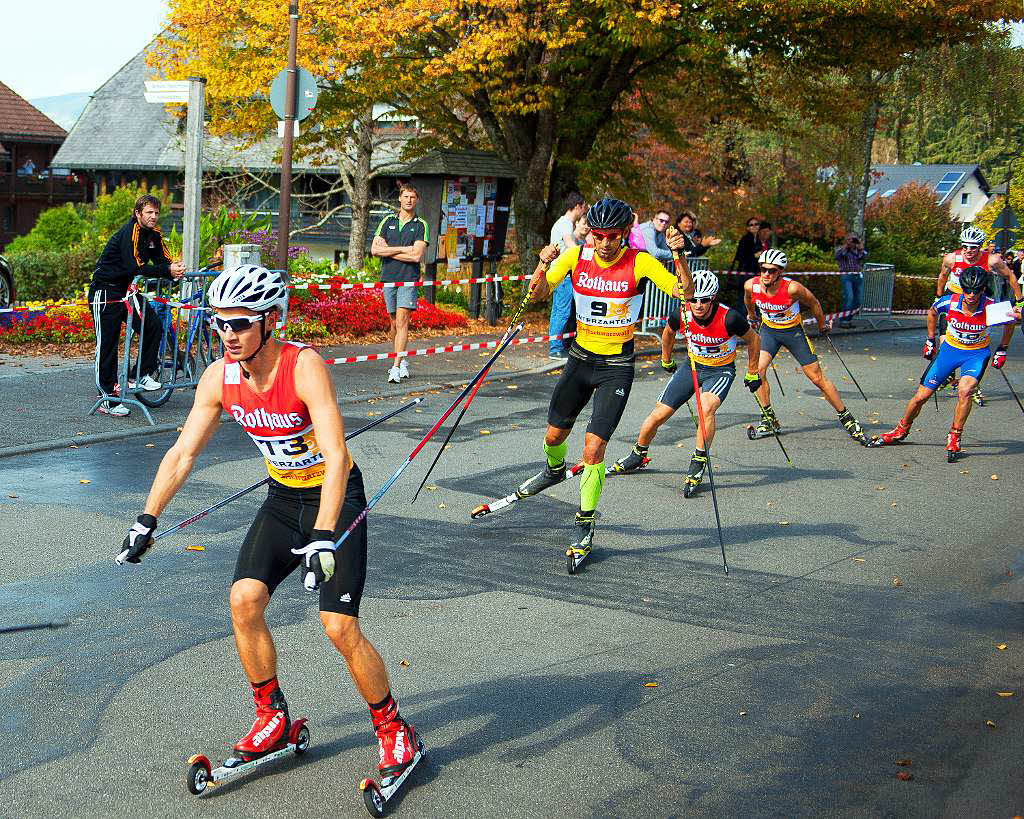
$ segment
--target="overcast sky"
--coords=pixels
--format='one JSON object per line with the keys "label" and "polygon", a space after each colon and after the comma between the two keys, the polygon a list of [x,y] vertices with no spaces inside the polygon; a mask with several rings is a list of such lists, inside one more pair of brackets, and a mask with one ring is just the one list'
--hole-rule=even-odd
{"label": "overcast sky", "polygon": [[[92,93],[145,46],[160,30],[168,12],[166,0],[46,0],[31,8],[24,0],[15,0],[25,13],[7,29],[0,52],[0,80],[25,98],[38,98],[78,92]],[[1024,39],[1024,30],[1017,25],[1014,39],[1019,45]]]}
{"label": "overcast sky", "polygon": [[77,92],[93,92],[146,45],[160,30],[168,12],[167,0],[45,0],[37,4],[15,0],[21,11],[13,17],[8,13],[0,56],[0,80],[25,98],[38,98]]}

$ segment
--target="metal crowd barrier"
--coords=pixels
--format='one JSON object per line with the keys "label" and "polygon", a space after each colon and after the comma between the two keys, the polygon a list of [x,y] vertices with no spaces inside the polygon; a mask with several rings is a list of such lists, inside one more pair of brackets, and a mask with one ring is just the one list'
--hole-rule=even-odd
{"label": "metal crowd barrier", "polygon": [[861,312],[874,329],[887,321],[901,327],[899,320],[893,319],[892,312],[893,297],[895,274],[895,268],[892,264],[865,263],[863,273],[863,290]]}
{"label": "metal crowd barrier", "polygon": [[[649,280],[645,282],[644,303],[636,333],[640,335],[647,335],[661,339],[661,332],[666,323],[666,317],[680,310],[679,300],[672,297],[662,291]],[[710,269],[708,257],[699,257],[686,259],[691,272]]]}
{"label": "metal crowd barrier", "polygon": [[[114,395],[104,393],[99,381],[99,345],[96,352],[95,380],[99,397],[87,414],[94,414],[103,401],[113,401],[138,407],[152,426],[156,424],[149,410],[166,403],[174,389],[195,388],[203,371],[214,360],[223,354],[219,337],[208,324],[209,309],[206,300],[207,287],[220,271],[202,271],[184,274],[179,280],[138,277],[125,302],[128,314],[125,324],[125,341],[119,365],[118,383]],[[152,331],[160,334],[157,369],[154,374],[142,372],[142,339]],[[160,390],[146,391],[139,384],[145,374],[153,377],[162,384]],[[149,314],[155,316],[159,324],[156,328],[146,326]],[[94,305],[94,322],[99,326],[100,317]],[[140,325],[137,331],[133,326],[135,320]]]}

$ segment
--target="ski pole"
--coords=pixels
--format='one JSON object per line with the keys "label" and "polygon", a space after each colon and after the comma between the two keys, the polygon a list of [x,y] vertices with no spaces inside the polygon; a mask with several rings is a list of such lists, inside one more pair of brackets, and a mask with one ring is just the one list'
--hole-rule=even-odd
{"label": "ski pole", "polygon": [[[489,370],[485,370],[483,375],[467,398],[459,414],[453,423],[435,457],[425,474],[413,497],[412,503],[415,503],[429,477],[452,438],[461,421],[487,376]],[[506,336],[521,316],[533,295],[533,289],[528,287],[527,292],[512,316]]]}
{"label": "ski pole", "polygon": [[824,335],[833,351],[844,367],[849,375],[851,379],[866,402],[868,401],[858,382],[841,356],[838,350],[832,341],[829,334],[825,333]]}
{"label": "ski pole", "polygon": [[22,632],[26,631],[48,629],[52,630],[69,626],[69,622],[46,622],[48,623],[25,624],[21,625],[0,627],[0,634]]}
{"label": "ski pole", "polygon": [[772,430],[774,437],[781,449],[788,464],[793,465],[789,456],[774,425],[769,418],[756,393],[752,393],[752,395],[759,408],[763,420]]}
{"label": "ski pole", "polygon": [[[229,496],[205,510],[185,519],[169,529],[154,536],[154,542],[175,532],[205,517],[210,513],[220,508],[254,490],[270,482],[269,476],[260,481]],[[349,433],[344,437],[347,441],[384,422],[413,406],[422,402],[424,397],[417,397],[415,400],[400,407]]]}
{"label": "ski pole", "polygon": [[356,517],[334,545],[337,550],[390,488],[454,410],[485,375],[494,362],[524,327],[520,322],[505,338],[482,368],[458,395],[455,400],[434,424],[394,473],[390,476],[376,493],[372,496],[367,505]]}
{"label": "ski pole", "polygon": [[1017,403],[1020,408],[1024,413],[1024,404],[1021,403],[1021,401],[1008,378],[1002,368],[1000,368],[999,371],[1002,375],[1010,391]]}
{"label": "ski pole", "polygon": [[777,381],[782,397],[785,397],[784,389],[777,369],[773,358],[771,362],[771,366],[774,373],[776,377]]}
{"label": "ski pole", "polygon": [[694,388],[694,394],[700,431],[707,457],[707,468],[712,497],[718,535],[725,574],[728,575],[729,570],[725,551],[715,484],[713,474],[712,461],[703,408],[700,393],[700,388],[689,330],[689,322],[690,316],[680,274],[684,270],[689,278],[689,273],[688,269],[678,250],[673,250],[677,265],[677,278],[679,282],[680,310],[680,322],[686,339],[687,353],[690,365]]}

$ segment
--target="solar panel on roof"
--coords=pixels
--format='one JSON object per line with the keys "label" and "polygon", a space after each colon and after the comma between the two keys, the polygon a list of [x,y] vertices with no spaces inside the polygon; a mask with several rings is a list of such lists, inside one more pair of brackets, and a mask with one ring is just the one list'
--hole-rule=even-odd
{"label": "solar panel on roof", "polygon": [[936,193],[943,194],[947,193],[953,189],[955,183],[949,182],[941,182],[936,186],[935,191]]}
{"label": "solar panel on roof", "polygon": [[939,184],[950,182],[956,183],[957,181],[965,175],[961,172],[947,172],[941,179]]}

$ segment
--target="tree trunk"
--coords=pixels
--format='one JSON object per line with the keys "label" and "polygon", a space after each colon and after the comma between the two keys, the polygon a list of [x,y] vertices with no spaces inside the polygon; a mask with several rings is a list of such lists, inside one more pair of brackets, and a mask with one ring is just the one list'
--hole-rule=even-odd
{"label": "tree trunk", "polygon": [[866,197],[871,181],[871,168],[872,148],[877,127],[880,107],[877,90],[873,89],[862,117],[860,135],[861,142],[860,147],[861,171],[859,181],[855,184],[851,193],[847,226],[851,233],[860,237],[864,237],[864,219],[866,204]]}
{"label": "tree trunk", "polygon": [[372,107],[369,107],[356,123],[354,140],[355,160],[355,170],[351,183],[351,211],[350,234],[346,263],[349,268],[360,271],[364,264],[370,207],[371,203],[370,188],[372,177],[371,170],[373,147],[373,130]]}

